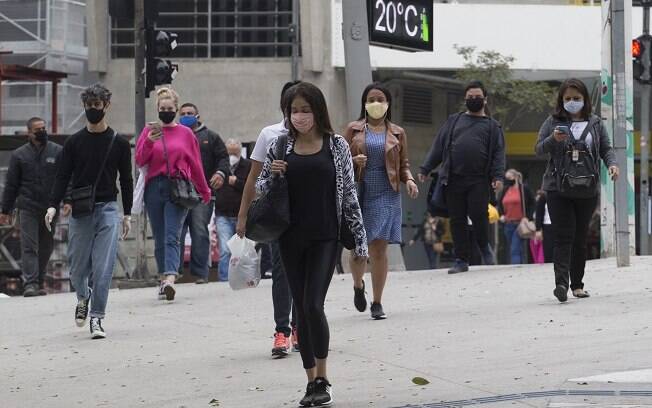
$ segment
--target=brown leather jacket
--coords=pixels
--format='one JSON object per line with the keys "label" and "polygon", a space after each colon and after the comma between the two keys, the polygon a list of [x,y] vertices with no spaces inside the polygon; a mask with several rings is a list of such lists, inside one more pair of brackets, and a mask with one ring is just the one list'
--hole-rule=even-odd
{"label": "brown leather jacket", "polygon": [[[387,174],[391,185],[395,191],[399,191],[401,182],[405,183],[409,180],[414,180],[410,168],[408,156],[407,137],[404,129],[388,121],[387,122],[387,131],[385,149],[386,154],[385,159]],[[344,136],[350,147],[352,156],[354,157],[360,154],[367,155],[365,139],[365,120],[358,120],[350,123],[347,127]],[[364,169],[359,169],[354,164],[356,181],[364,179]]]}

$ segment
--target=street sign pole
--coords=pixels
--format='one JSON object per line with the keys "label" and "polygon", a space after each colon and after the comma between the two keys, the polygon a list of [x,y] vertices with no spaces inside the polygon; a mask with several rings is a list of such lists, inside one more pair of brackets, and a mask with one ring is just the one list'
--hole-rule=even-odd
{"label": "street sign pole", "polygon": [[[145,0],[135,0],[134,5],[134,36],[135,40],[134,53],[135,79],[135,110],[134,123],[136,136],[144,128],[146,112],[145,101],[145,79],[144,74],[145,62]],[[148,279],[148,273],[146,249],[147,239],[147,225],[146,212],[142,210],[140,215],[136,216],[136,256],[135,269],[131,278],[143,280]],[[135,176],[135,181],[140,174],[136,166],[134,166]]]}
{"label": "street sign pole", "polygon": [[371,66],[369,48],[369,40],[367,16],[366,1],[358,0],[343,0],[342,4],[343,24],[343,35],[346,65],[345,68],[345,74],[347,101],[347,111],[350,120],[357,119],[359,112],[360,102],[360,98],[365,87],[372,82]]}
{"label": "street sign pole", "polygon": [[[602,167],[602,233],[603,254],[610,256],[615,252],[618,267],[622,267],[630,265],[630,256],[634,249],[629,236],[634,236],[633,151],[632,123],[633,113],[633,75],[631,61],[631,0],[614,0],[603,2],[603,28],[602,113],[607,119],[608,128],[613,144],[621,174],[614,186],[608,176],[606,169]],[[613,229],[615,219],[615,235]]]}
{"label": "street sign pole", "polygon": [[[640,166],[639,225],[639,239],[640,255],[647,255],[650,253],[649,242],[648,224],[649,188],[649,144],[650,118],[650,98],[651,86],[646,83],[641,83],[641,123],[640,146]],[[650,21],[650,9],[649,5],[645,5],[643,9],[643,31],[644,35],[649,35]],[[649,48],[644,51],[643,58],[651,59],[652,52]]]}

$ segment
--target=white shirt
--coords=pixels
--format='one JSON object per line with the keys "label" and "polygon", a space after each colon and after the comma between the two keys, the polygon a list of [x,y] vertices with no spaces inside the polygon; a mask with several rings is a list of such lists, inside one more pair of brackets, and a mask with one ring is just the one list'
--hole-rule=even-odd
{"label": "white shirt", "polygon": [[545,207],[544,217],[543,224],[546,225],[550,225],[552,224],[548,209],[548,205],[546,202]]}
{"label": "white shirt", "polygon": [[284,120],[276,124],[268,126],[262,129],[258,137],[250,157],[251,159],[261,163],[265,162],[270,144],[280,136],[289,133],[285,126],[285,120]]}
{"label": "white shirt", "polygon": [[[571,126],[571,130],[573,137],[578,141],[581,137],[588,124],[588,121],[582,121],[580,122],[572,122]],[[593,142],[592,137],[593,139],[591,132],[589,132],[585,140],[587,146],[591,147]]]}

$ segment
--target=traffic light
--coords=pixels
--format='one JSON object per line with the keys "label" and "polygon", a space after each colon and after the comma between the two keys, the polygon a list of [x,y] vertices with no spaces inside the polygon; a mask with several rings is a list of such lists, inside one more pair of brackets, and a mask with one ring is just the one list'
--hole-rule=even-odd
{"label": "traffic light", "polygon": [[643,34],[632,41],[632,46],[633,68],[634,78],[640,82],[646,84],[652,84],[652,36],[648,34]]}
{"label": "traffic light", "polygon": [[168,57],[177,46],[177,34],[164,31],[158,31],[149,26],[146,29],[146,85],[145,94],[147,98],[150,92],[158,85],[169,84],[174,80],[178,71],[178,65],[164,58]]}

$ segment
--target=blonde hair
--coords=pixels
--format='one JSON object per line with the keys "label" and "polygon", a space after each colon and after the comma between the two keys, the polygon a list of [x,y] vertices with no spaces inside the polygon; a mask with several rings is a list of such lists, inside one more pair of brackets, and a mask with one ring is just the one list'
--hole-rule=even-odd
{"label": "blonde hair", "polygon": [[179,107],[179,97],[178,93],[171,88],[167,87],[160,87],[156,92],[156,103],[157,109],[163,100],[171,100],[175,106],[178,111]]}
{"label": "blonde hair", "polygon": [[506,173],[511,173],[514,175],[516,183],[522,184],[523,178],[523,174],[515,169],[511,168],[507,170]]}

